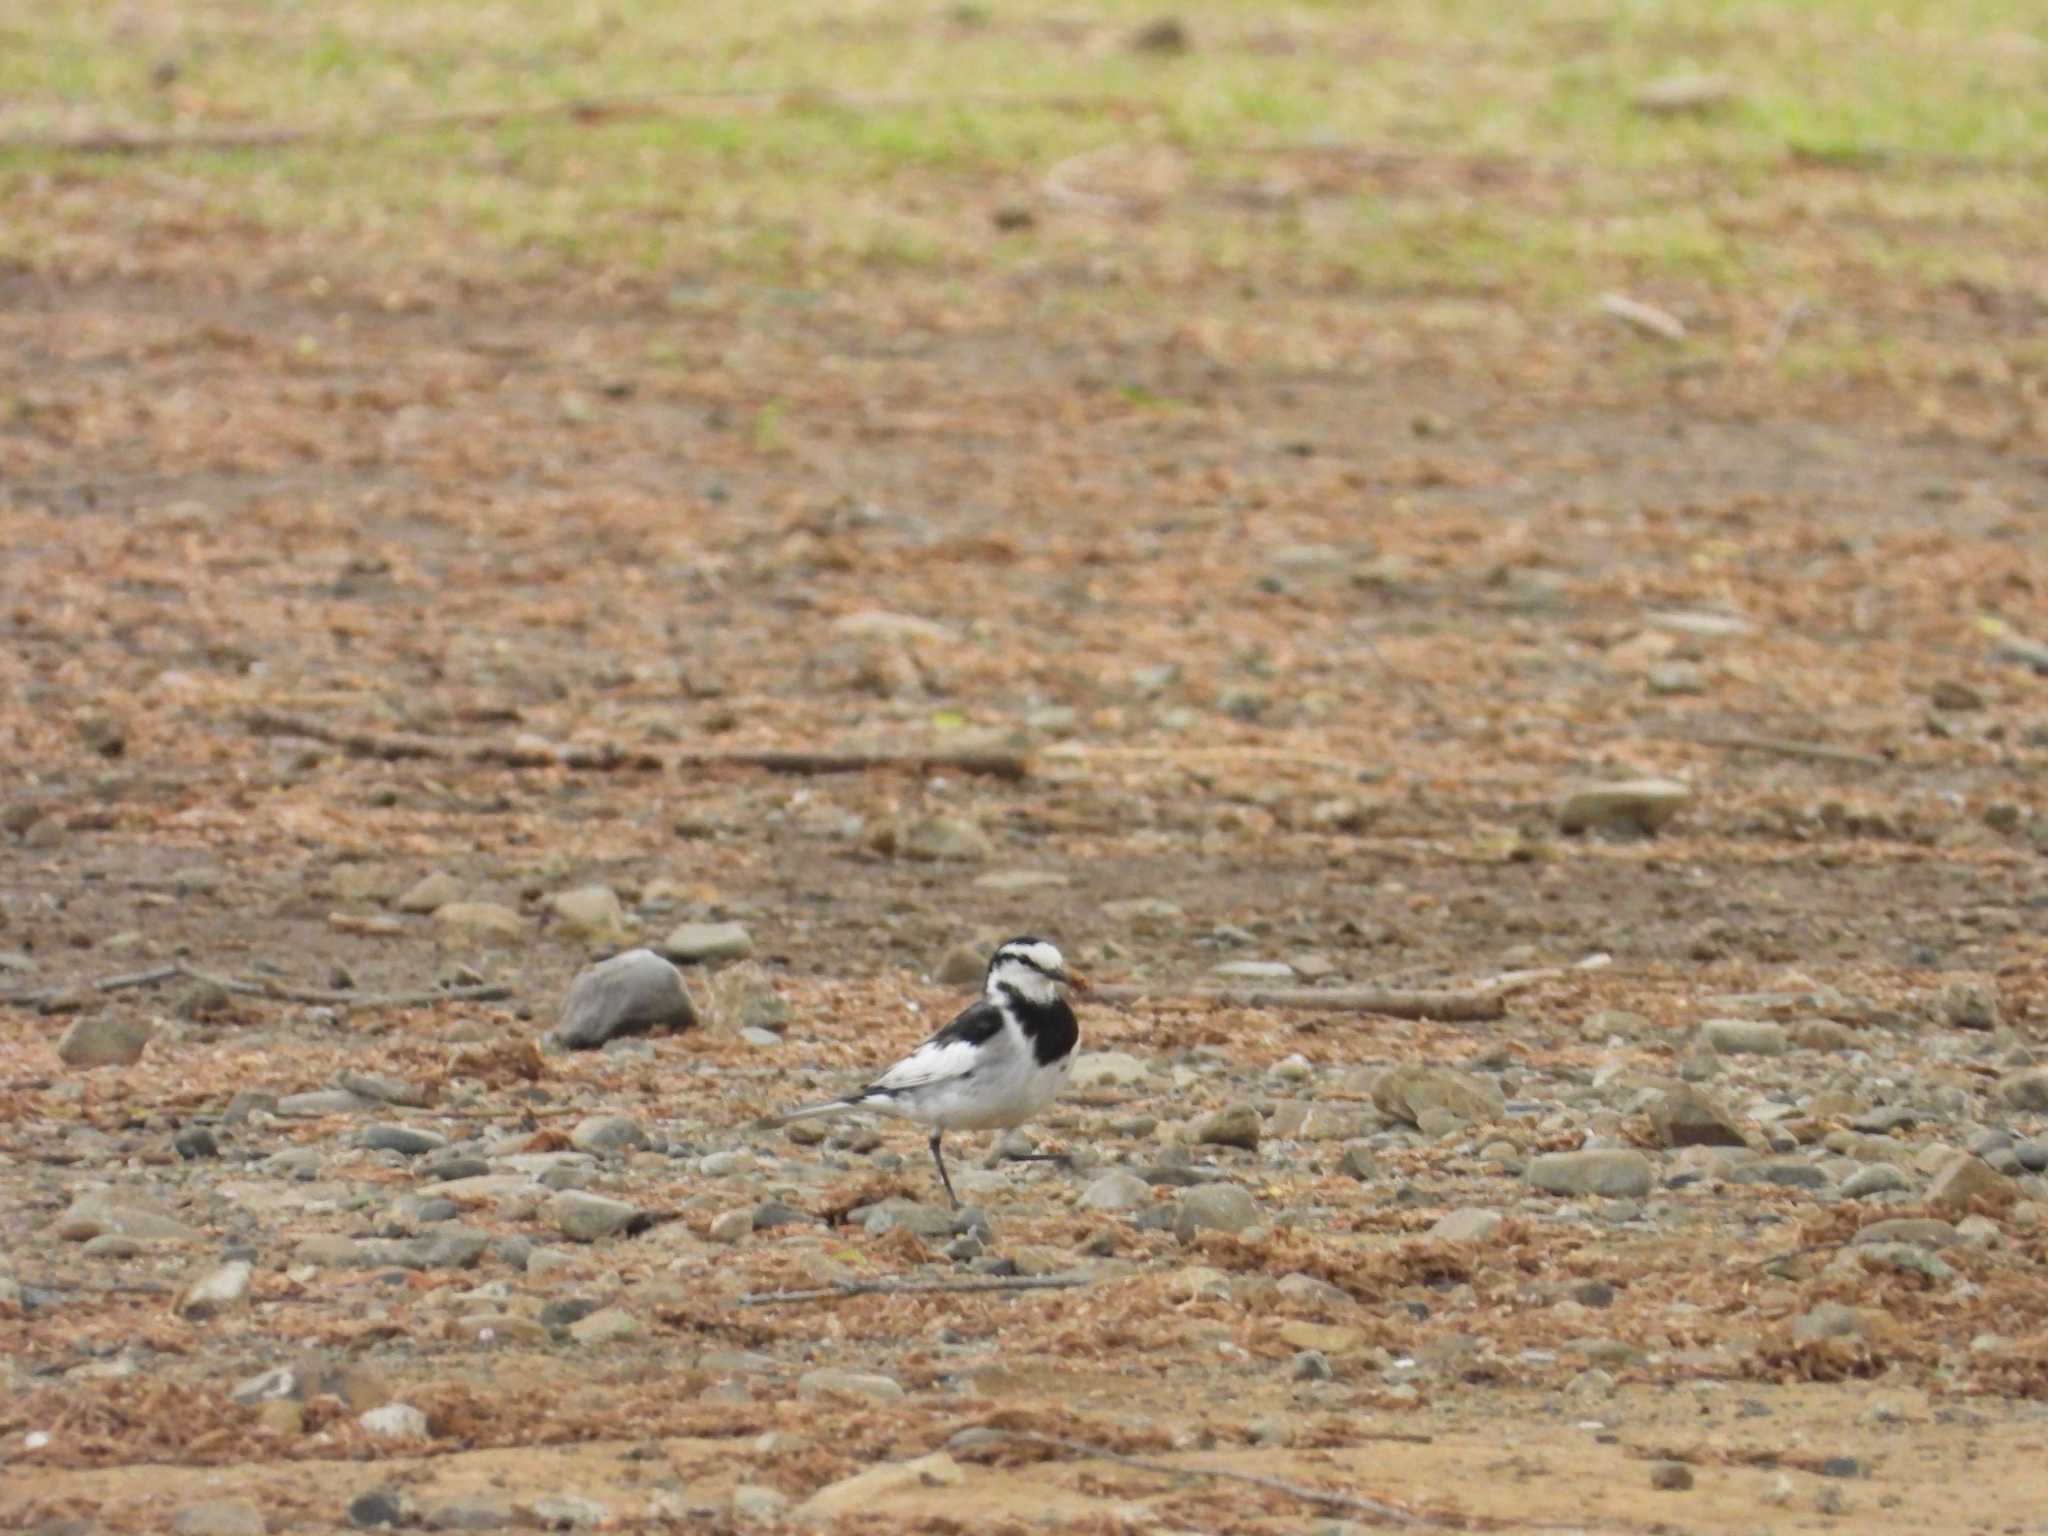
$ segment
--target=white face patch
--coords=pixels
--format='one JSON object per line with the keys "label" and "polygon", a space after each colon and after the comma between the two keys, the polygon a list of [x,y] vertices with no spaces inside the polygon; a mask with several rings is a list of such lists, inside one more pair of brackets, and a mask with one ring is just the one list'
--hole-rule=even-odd
{"label": "white face patch", "polygon": [[1023,997],[1038,1003],[1050,1003],[1057,995],[1057,984],[1053,978],[1064,973],[1064,959],[1057,947],[1044,940],[1027,943],[1007,943],[997,951],[989,978],[991,995],[997,985],[1007,986]]}

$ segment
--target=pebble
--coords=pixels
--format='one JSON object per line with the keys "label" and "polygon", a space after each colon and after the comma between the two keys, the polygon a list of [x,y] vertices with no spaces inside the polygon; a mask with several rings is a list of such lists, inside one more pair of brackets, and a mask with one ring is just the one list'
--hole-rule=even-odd
{"label": "pebble", "polygon": [[188,1286],[177,1301],[177,1313],[190,1321],[208,1320],[238,1305],[246,1299],[254,1271],[250,1263],[238,1260],[221,1265]]}
{"label": "pebble", "polygon": [[414,914],[428,914],[460,901],[463,895],[462,885],[454,875],[444,870],[437,870],[424,877],[398,896],[394,904],[400,912]]}
{"label": "pebble", "polygon": [[1499,1120],[1505,1113],[1505,1097],[1492,1081],[1453,1069],[1421,1066],[1402,1066],[1383,1074],[1374,1084],[1372,1094],[1375,1105],[1387,1117],[1420,1126],[1422,1115],[1433,1110],[1440,1111],[1459,1122]]}
{"label": "pebble", "polygon": [[972,943],[964,943],[953,946],[933,972],[935,980],[946,985],[962,986],[977,985],[983,981],[987,969],[986,948]]}
{"label": "pebble", "polygon": [[929,862],[985,862],[995,855],[995,846],[989,835],[973,822],[962,818],[935,816],[920,819],[893,831],[893,851],[902,857]]}
{"label": "pebble", "polygon": [[1888,1163],[1870,1163],[1859,1169],[1841,1183],[1838,1193],[1845,1199],[1863,1199],[1878,1194],[1907,1191],[1910,1186],[1906,1176],[1896,1167]]}
{"label": "pebble", "polygon": [[1973,1031],[1991,1031],[1997,1028],[2001,1019],[2000,999],[1995,984],[1988,981],[1961,979],[1946,983],[1935,994],[1931,1007],[1936,1022],[1948,1028]]}
{"label": "pebble", "polygon": [[595,1049],[617,1037],[657,1029],[685,1030],[697,1025],[697,1015],[678,968],[668,960],[648,949],[632,949],[584,970],[571,983],[554,1036],[562,1046],[572,1049]]}
{"label": "pebble", "polygon": [[141,1019],[115,1014],[95,1014],[76,1018],[60,1038],[56,1050],[59,1060],[67,1066],[84,1069],[113,1065],[126,1066],[138,1062],[154,1035],[152,1027]]}
{"label": "pebble", "polygon": [[1070,1088],[1077,1091],[1085,1091],[1107,1087],[1131,1085],[1140,1082],[1146,1075],[1145,1065],[1135,1057],[1122,1052],[1084,1052],[1076,1057],[1069,1079]]}
{"label": "pebble", "polygon": [[548,1202],[548,1214],[562,1235],[573,1241],[591,1242],[623,1232],[633,1225],[640,1215],[638,1208],[631,1203],[574,1189],[558,1191]]}
{"label": "pebble", "polygon": [[662,955],[678,964],[707,964],[712,962],[744,959],[752,953],[752,939],[744,924],[736,921],[683,923],[671,930],[657,947]]}
{"label": "pebble", "polygon": [[1726,1110],[1705,1092],[1686,1084],[1676,1084],[1662,1091],[1649,1107],[1649,1119],[1660,1144],[1668,1148],[1691,1146],[1745,1146],[1746,1139],[1740,1127]]}
{"label": "pebble", "polygon": [[1447,1213],[1436,1221],[1425,1235],[1428,1239],[1458,1243],[1484,1241],[1496,1235],[1504,1223],[1505,1217],[1498,1211],[1482,1208],[1465,1208]]}
{"label": "pebble", "polygon": [[631,931],[620,897],[610,887],[599,884],[559,892],[549,898],[548,909],[555,923],[572,936],[597,944],[615,944],[624,940]]}
{"label": "pebble", "polygon": [[1320,1351],[1313,1349],[1305,1349],[1295,1353],[1290,1365],[1290,1379],[1298,1381],[1325,1381],[1333,1379],[1334,1373],[1327,1357]]}
{"label": "pebble", "polygon": [[1202,1118],[1194,1127],[1194,1139],[1197,1144],[1226,1146],[1254,1151],[1259,1144],[1262,1127],[1261,1117],[1256,1109],[1246,1104],[1235,1104],[1218,1110]]}
{"label": "pebble", "polygon": [[1901,1273],[1917,1274],[1937,1283],[1944,1283],[1954,1278],[1957,1270],[1926,1249],[1911,1243],[1864,1243],[1860,1241],[1847,1255],[1853,1263],[1867,1270],[1889,1270]]}
{"label": "pebble", "polygon": [[397,1124],[376,1124],[365,1128],[359,1138],[360,1144],[370,1150],[390,1151],[406,1156],[417,1156],[449,1146],[448,1138],[436,1132]]}
{"label": "pebble", "polygon": [[644,1336],[645,1328],[632,1314],[619,1307],[605,1307],[567,1325],[568,1332],[577,1343],[592,1346],[637,1340]]}
{"label": "pebble", "polygon": [[2009,1206],[2021,1196],[2019,1186],[2013,1179],[1994,1170],[1982,1158],[1959,1151],[1942,1164],[1928,1187],[1926,1198],[1928,1205],[1955,1213],[1966,1212],[1973,1202],[1981,1200],[1997,1208]]}
{"label": "pebble", "polygon": [[455,901],[436,908],[431,915],[435,926],[456,938],[467,938],[486,943],[511,943],[523,941],[529,932],[527,922],[519,912],[503,904],[485,901]]}
{"label": "pebble", "polygon": [[904,1388],[890,1376],[833,1368],[820,1368],[805,1372],[797,1379],[797,1393],[802,1398],[814,1398],[831,1395],[859,1397],[883,1401],[898,1401],[906,1396]]}
{"label": "pebble", "polygon": [[1544,1154],[1530,1159],[1523,1175],[1531,1185],[1548,1192],[1563,1195],[1596,1195],[1611,1198],[1639,1198],[1651,1192],[1655,1173],[1649,1159],[1639,1152],[1625,1149],[1596,1149]]}
{"label": "pebble", "polygon": [[649,1150],[653,1141],[633,1118],[622,1115],[595,1115],[582,1119],[570,1133],[570,1144],[578,1150],[596,1155],[607,1156],[630,1150]]}
{"label": "pebble", "polygon": [[907,1490],[934,1487],[957,1488],[966,1482],[966,1472],[943,1450],[902,1462],[882,1463],[817,1490],[793,1511],[796,1517],[805,1521],[826,1520],[859,1512],[886,1496]]}
{"label": "pebble", "polygon": [[766,1485],[743,1482],[735,1485],[731,1494],[731,1512],[734,1522],[744,1524],[781,1524],[786,1517],[790,1500],[780,1491]]}
{"label": "pebble", "polygon": [[141,1202],[140,1197],[117,1197],[108,1193],[78,1196],[53,1224],[52,1233],[61,1240],[83,1242],[108,1233],[145,1241],[203,1242],[204,1233]]}
{"label": "pebble", "polygon": [[[490,1176],[491,1164],[486,1160],[472,1154],[457,1153],[431,1159],[416,1170],[418,1176],[425,1180],[451,1183],[462,1180],[481,1179]],[[528,1182],[522,1178],[517,1181],[522,1185]],[[480,1189],[478,1193],[490,1193]]]}
{"label": "pebble", "polygon": [[2048,1113],[2048,1070],[2036,1070],[2017,1073],[2006,1078],[1997,1086],[1998,1098],[2009,1107],[2026,1113]]}
{"label": "pebble", "polygon": [[1703,1045],[1718,1054],[1779,1056],[1788,1052],[1790,1044],[1785,1028],[1775,1022],[1729,1018],[1707,1019],[1700,1027],[1700,1038]]}
{"label": "pebble", "polygon": [[1379,1167],[1371,1149],[1361,1142],[1346,1145],[1339,1162],[1340,1171],[1362,1182],[1373,1180],[1378,1177]]}
{"label": "pebble", "polygon": [[1730,1182],[1745,1184],[1767,1184],[1779,1187],[1819,1190],[1828,1188],[1831,1182],[1824,1169],[1810,1162],[1796,1158],[1772,1158],[1745,1165],[1731,1170],[1728,1176]]}
{"label": "pebble", "polygon": [[1861,1337],[1867,1330],[1866,1320],[1857,1309],[1838,1302],[1824,1302],[1793,1319],[1790,1325],[1791,1336],[1802,1342],[1814,1342],[1835,1337]]}
{"label": "pebble", "polygon": [[1694,1477],[1689,1467],[1682,1462],[1671,1460],[1659,1460],[1652,1463],[1649,1474],[1651,1488],[1666,1491],[1681,1491],[1689,1489],[1694,1485]]}
{"label": "pebble", "polygon": [[1298,1350],[1311,1350],[1327,1356],[1348,1354],[1361,1349],[1367,1339],[1364,1330],[1353,1326],[1325,1324],[1290,1318],[1276,1328],[1276,1336],[1284,1343]]}
{"label": "pebble", "polygon": [[1251,960],[1238,960],[1219,963],[1212,967],[1212,974],[1228,979],[1246,981],[1263,981],[1285,983],[1295,979],[1297,973],[1288,963]]}
{"label": "pebble", "polygon": [[393,1490],[383,1489],[360,1495],[347,1506],[346,1516],[350,1526],[360,1529],[368,1529],[383,1526],[397,1526],[408,1521],[401,1495]]}
{"label": "pebble", "polygon": [[708,1236],[715,1242],[730,1244],[738,1242],[754,1230],[754,1213],[749,1210],[727,1210],[713,1219],[708,1230]]}
{"label": "pebble", "polygon": [[1216,1230],[1236,1235],[1257,1224],[1259,1217],[1257,1204],[1249,1193],[1237,1185],[1225,1183],[1208,1183],[1189,1188],[1180,1198],[1175,1212],[1174,1232],[1184,1242],[1200,1230]]}
{"label": "pebble", "polygon": [[1692,790],[1682,783],[1667,779],[1648,778],[1581,786],[1568,793],[1557,810],[1560,829],[1568,833],[1592,830],[1607,830],[1652,833],[1670,821],[1691,798]]}
{"label": "pebble", "polygon": [[220,1149],[217,1139],[206,1126],[187,1126],[182,1128],[173,1136],[172,1145],[177,1155],[186,1160],[194,1160],[217,1157]]}
{"label": "pebble", "polygon": [[315,1118],[333,1114],[356,1113],[368,1106],[365,1101],[346,1089],[326,1089],[286,1095],[278,1100],[275,1110],[277,1115],[294,1118]]}
{"label": "pebble", "polygon": [[1150,1188],[1144,1180],[1124,1169],[1113,1169],[1096,1178],[1081,1195],[1079,1204],[1082,1209],[1115,1212],[1134,1209],[1150,1204],[1151,1197]]}
{"label": "pebble", "polygon": [[267,1528],[265,1517],[258,1506],[244,1497],[206,1501],[185,1506],[177,1511],[169,1524],[173,1536],[265,1536]]}
{"label": "pebble", "polygon": [[429,1425],[426,1415],[417,1407],[401,1402],[385,1404],[359,1414],[358,1422],[365,1431],[380,1438],[403,1439],[424,1439],[429,1437]]}

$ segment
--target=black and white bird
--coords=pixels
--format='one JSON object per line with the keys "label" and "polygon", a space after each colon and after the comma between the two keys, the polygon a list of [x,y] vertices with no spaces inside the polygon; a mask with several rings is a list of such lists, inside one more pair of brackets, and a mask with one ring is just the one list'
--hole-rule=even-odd
{"label": "black and white bird", "polygon": [[1009,1128],[1024,1122],[1051,1102],[1066,1085],[1078,1041],[1078,1023],[1062,988],[1087,991],[1087,980],[1068,968],[1058,947],[1042,939],[1024,935],[1002,943],[990,959],[982,997],[922,1044],[861,1089],[843,1097],[756,1122],[759,1131],[803,1120],[869,1110],[894,1115],[931,1127],[929,1147],[951,1205],[960,1206],[940,1151],[943,1132]]}

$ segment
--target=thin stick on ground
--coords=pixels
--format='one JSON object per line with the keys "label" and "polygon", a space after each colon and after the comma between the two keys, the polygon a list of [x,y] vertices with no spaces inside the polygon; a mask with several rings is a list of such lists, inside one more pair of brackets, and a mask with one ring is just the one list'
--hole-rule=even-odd
{"label": "thin stick on ground", "polygon": [[420,1006],[449,1001],[500,1001],[514,996],[511,986],[494,983],[382,993],[363,993],[332,989],[295,988],[268,981],[255,981],[219,976],[179,962],[141,972],[112,976],[85,983],[0,995],[0,1003],[39,1007],[88,990],[103,993],[151,985],[182,978],[217,987],[229,993],[311,1005],[333,1005],[359,1010]]}
{"label": "thin stick on ground", "polygon": [[301,737],[339,748],[350,756],[387,761],[414,760],[452,761],[512,767],[559,768],[593,771],[660,771],[666,769],[747,768],[798,775],[824,775],[895,770],[968,773],[1017,781],[1028,777],[1031,763],[1027,754],[996,749],[911,749],[900,751],[829,751],[762,749],[664,754],[610,744],[536,744],[335,727],[306,717],[259,709],[245,717],[244,726],[256,735]]}
{"label": "thin stick on ground", "polygon": [[1870,768],[1888,767],[1887,759],[1868,753],[1816,743],[1744,734],[1718,734],[1694,738],[1701,744],[1725,749],[1751,751],[1797,759],[1837,763]]}
{"label": "thin stick on ground", "polygon": [[419,1006],[446,1001],[493,1001],[511,998],[514,990],[508,985],[492,983],[388,993],[359,993],[343,990],[287,987],[279,984],[219,976],[181,965],[176,973],[203,984],[217,986],[233,994],[262,997],[280,1001],[364,1009]]}
{"label": "thin stick on ground", "polygon": [[168,965],[140,972],[119,974],[78,985],[43,988],[20,992],[0,993],[0,1003],[28,1006],[39,1006],[85,990],[106,993],[156,984],[182,974],[180,965]]}
{"label": "thin stick on ground", "polygon": [[1465,989],[1421,990],[1370,988],[1252,988],[1206,987],[1183,989],[1145,984],[1100,984],[1091,989],[1089,997],[1117,1004],[1196,1005],[1289,1011],[1324,1011],[1368,1013],[1406,1019],[1451,1022],[1490,1020],[1503,1016],[1508,986]]}
{"label": "thin stick on ground", "polygon": [[884,1280],[870,1281],[842,1281],[830,1286],[806,1289],[742,1294],[733,1303],[739,1306],[775,1305],[839,1299],[867,1295],[972,1294],[990,1292],[1068,1289],[1090,1284],[1087,1276],[1056,1275],[1052,1276],[1006,1276],[932,1282]]}
{"label": "thin stick on ground", "polygon": [[1176,1478],[1191,1476],[1240,1483],[1284,1494],[1303,1502],[1370,1518],[1383,1523],[1410,1526],[1430,1524],[1464,1524],[1459,1517],[1438,1515],[1422,1516],[1391,1502],[1353,1494],[1314,1488],[1268,1476],[1223,1469],[1185,1466],[1128,1455],[1084,1442],[1032,1432],[1001,1430],[991,1431],[1011,1440],[1066,1450],[1085,1457]]}

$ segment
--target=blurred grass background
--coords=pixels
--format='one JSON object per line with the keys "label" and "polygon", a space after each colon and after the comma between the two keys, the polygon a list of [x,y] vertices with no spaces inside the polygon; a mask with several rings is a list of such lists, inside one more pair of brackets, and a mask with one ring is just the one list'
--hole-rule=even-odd
{"label": "blurred grass background", "polygon": [[[1680,307],[1909,311],[1945,283],[2039,299],[2048,136],[2048,15],[1993,0],[1395,1],[1278,5],[1221,0],[1162,11],[1155,0],[1100,0],[1083,8],[881,0],[853,3],[668,4],[653,0],[345,0],[70,0],[12,6],[0,26],[0,257],[42,269],[193,224],[309,235],[368,268],[493,263],[524,277],[607,267],[690,281],[737,275],[800,288],[889,273],[939,280],[1082,274],[1153,302],[1195,289],[1270,302],[1275,293],[1490,297],[1537,315],[1617,287]],[[84,154],[61,140],[108,131],[173,135],[273,126],[340,130],[293,146]],[[1871,331],[1812,326],[1773,356],[1793,370],[1872,362]],[[415,116],[574,101],[662,109],[393,131]],[[1693,344],[1724,345],[1708,322]]]}

